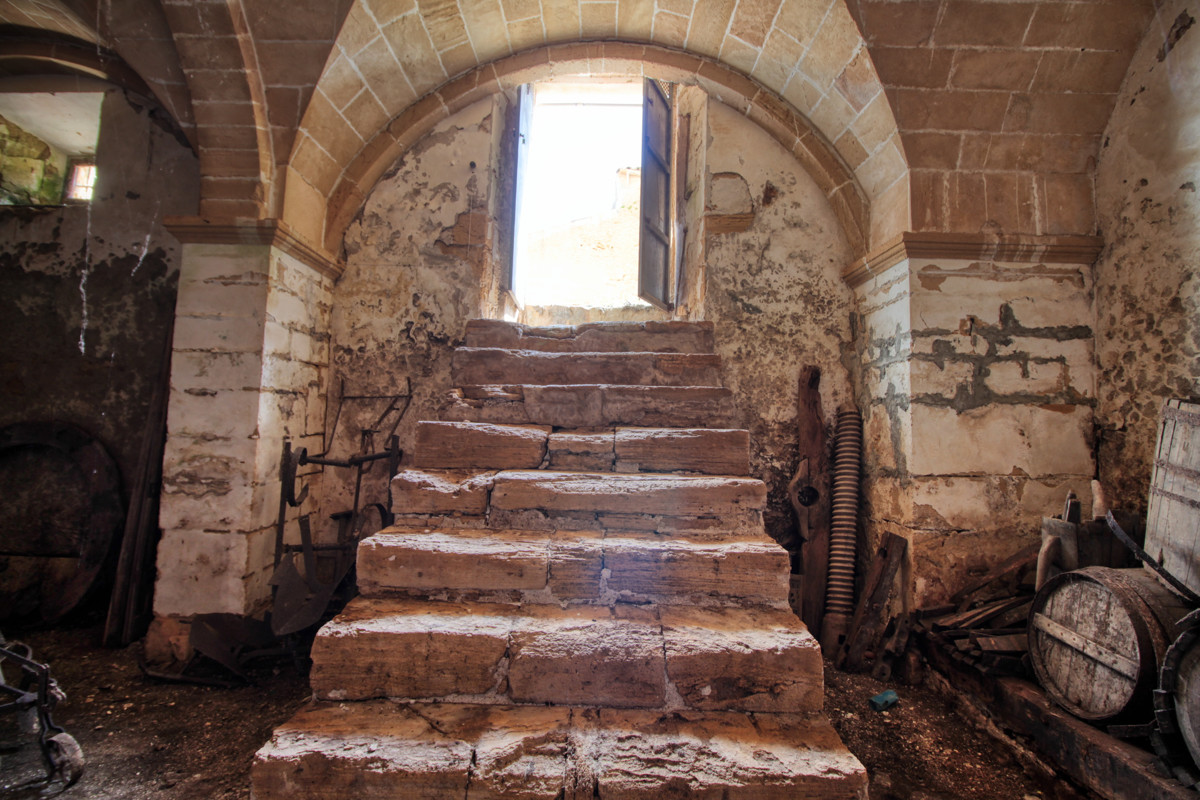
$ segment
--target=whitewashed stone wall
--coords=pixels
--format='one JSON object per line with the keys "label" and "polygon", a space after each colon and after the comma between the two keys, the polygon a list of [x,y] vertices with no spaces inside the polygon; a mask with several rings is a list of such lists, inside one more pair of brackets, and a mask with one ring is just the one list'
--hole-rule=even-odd
{"label": "whitewashed stone wall", "polygon": [[935,605],[1005,557],[1038,539],[1041,517],[1055,512],[1072,489],[1088,508],[1093,467],[1092,422],[1095,397],[1092,345],[1092,283],[1089,265],[1001,262],[974,259],[912,258],[902,260],[858,287],[862,393],[865,416],[866,521],[870,541],[889,530],[910,540],[908,587],[917,606]]}
{"label": "whitewashed stone wall", "polygon": [[[329,350],[329,321],[332,279],[269,244],[192,244],[184,245],[177,311],[160,521],[164,534],[158,550],[158,574],[154,605],[156,623],[149,639],[164,657],[163,647],[174,646],[181,653],[180,630],[174,621],[203,613],[253,614],[263,609],[269,598],[280,485],[279,464],[284,437],[317,453],[322,449]],[[305,506],[289,514],[317,512],[315,485]]]}

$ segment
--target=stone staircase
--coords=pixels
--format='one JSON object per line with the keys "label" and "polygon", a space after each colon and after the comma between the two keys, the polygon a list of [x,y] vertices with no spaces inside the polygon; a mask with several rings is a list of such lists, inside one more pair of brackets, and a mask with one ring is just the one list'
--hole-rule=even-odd
{"label": "stone staircase", "polygon": [[822,716],[822,663],[817,643],[788,607],[788,556],[763,531],[764,484],[749,477],[749,435],[735,429],[731,393],[721,385],[710,325],[702,323],[607,324],[537,329],[493,321],[473,321],[453,359],[454,390],[440,421],[420,422],[413,464],[392,480],[396,525],[362,542],[358,555],[359,597],[319,633],[313,648],[313,703],[277,731],[255,760],[252,789],[257,800],[325,798],[866,798],[866,774]]}

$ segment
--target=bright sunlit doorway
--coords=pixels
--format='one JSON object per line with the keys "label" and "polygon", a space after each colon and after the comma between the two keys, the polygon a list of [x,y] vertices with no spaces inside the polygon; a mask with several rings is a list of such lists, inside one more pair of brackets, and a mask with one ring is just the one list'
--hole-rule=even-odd
{"label": "bright sunlit doorway", "polygon": [[517,183],[517,214],[513,271],[513,295],[521,307],[630,308],[651,309],[639,296],[638,281],[643,110],[643,82],[639,79],[576,78],[531,84],[523,101],[521,141]]}

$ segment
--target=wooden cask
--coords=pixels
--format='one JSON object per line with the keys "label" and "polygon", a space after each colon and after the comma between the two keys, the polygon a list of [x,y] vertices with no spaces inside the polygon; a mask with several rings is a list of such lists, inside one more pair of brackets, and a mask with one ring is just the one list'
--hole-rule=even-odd
{"label": "wooden cask", "polygon": [[1159,689],[1154,693],[1157,731],[1152,740],[1155,750],[1179,780],[1186,785],[1200,788],[1200,610],[1195,610],[1179,624],[1183,631],[1167,651],[1160,673]]}
{"label": "wooden cask", "polygon": [[1032,666],[1049,697],[1078,717],[1093,721],[1151,719],[1151,693],[1158,683],[1160,666],[1174,635],[1173,627],[1189,610],[1180,598],[1141,568],[1127,569],[1091,567],[1059,575],[1047,582],[1037,594],[1031,608],[1028,636]]}

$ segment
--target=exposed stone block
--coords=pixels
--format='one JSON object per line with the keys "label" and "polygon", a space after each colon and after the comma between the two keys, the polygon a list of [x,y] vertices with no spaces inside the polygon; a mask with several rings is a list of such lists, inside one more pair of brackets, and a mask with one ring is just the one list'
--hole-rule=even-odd
{"label": "exposed stone block", "polygon": [[477,590],[483,592],[503,590],[538,590],[546,587],[549,540],[544,537],[540,540],[523,537],[518,533],[478,530],[420,532],[389,528],[362,541],[358,546],[357,579],[360,592],[368,596],[401,590],[412,592],[432,592],[448,589]]}
{"label": "exposed stone block", "polygon": [[699,418],[715,426],[728,427],[738,424],[730,390],[722,387],[671,387],[578,385],[574,386],[523,386],[508,397],[484,400],[469,398],[462,392],[452,393],[441,413],[442,419],[510,424],[534,424],[568,428],[596,428],[622,425],[691,427]]}
{"label": "exposed stone block", "polygon": [[480,695],[494,689],[500,677],[499,668],[507,648],[512,622],[506,607],[360,598],[351,602],[337,619],[324,626],[313,643],[311,684],[315,694],[323,699],[354,700],[383,697],[436,698],[448,695]]}
{"label": "exposed stone block", "polygon": [[732,609],[708,610],[681,608],[664,608],[661,613],[666,651],[668,677],[688,705],[696,709],[786,712],[811,712],[820,710],[823,702],[822,660],[819,645],[801,621],[789,611]]}
{"label": "exposed stone block", "polygon": [[720,358],[714,354],[636,353],[609,353],[591,354],[585,359],[574,353],[552,353],[486,348],[458,348],[453,353],[451,365],[452,379],[456,385],[487,384],[569,385],[586,384],[607,384],[665,386],[715,386],[720,384]]}
{"label": "exposed stone block", "polygon": [[507,471],[496,474],[491,505],[497,509],[542,509],[550,511],[573,511],[671,515],[676,516],[719,516],[752,510],[761,510],[765,501],[765,487],[761,481],[745,478],[648,474],[636,475],[589,473]]}
{"label": "exposed stone block", "polygon": [[834,800],[865,800],[868,776],[860,763],[845,749],[826,720],[808,715],[681,711],[609,710],[458,704],[401,704],[376,701],[352,704],[321,704],[305,709],[278,730],[256,756],[252,772],[253,795],[260,800],[316,800],[333,796],[427,800],[453,796],[476,800],[554,800],[583,800],[594,797],[662,800],[668,791],[674,796],[778,800],[819,797]]}
{"label": "exposed stone block", "polygon": [[457,513],[469,515],[482,515],[486,510],[494,473],[431,471],[409,469],[400,471],[392,480],[393,511],[398,514],[440,514]]}
{"label": "exposed stone block", "polygon": [[570,532],[570,534],[557,537],[550,545],[550,554],[548,584],[553,598],[560,601],[576,599],[594,600],[600,597],[602,572],[604,568],[604,552],[602,540],[597,536],[584,533]]}
{"label": "exposed stone block", "polygon": [[845,751],[831,726],[824,719],[795,715],[676,712],[668,713],[601,709],[594,727],[582,737],[582,756],[591,763],[599,797],[626,800],[658,800],[668,791],[681,797],[719,797],[734,800],[790,800],[807,797],[834,800],[865,799],[867,774],[855,758]]}
{"label": "exposed stone block", "polygon": [[671,321],[657,322],[588,324],[575,326],[535,327],[494,320],[475,319],[467,323],[465,346],[480,348],[504,348],[550,352],[646,352],[713,353],[713,323]]}
{"label": "exposed stone block", "polygon": [[599,433],[586,433],[558,432],[551,434],[549,439],[547,467],[554,470],[611,471],[614,466],[614,433],[610,431]]}
{"label": "exposed stone block", "polygon": [[440,732],[416,711],[387,704],[356,704],[352,706],[324,705],[306,709],[276,730],[271,739],[256,756],[251,778],[254,797],[305,800],[333,797],[354,797],[370,800],[396,797],[400,786],[404,797],[425,800],[466,794],[472,753],[472,743]]}
{"label": "exposed stone block", "polygon": [[608,570],[607,585],[609,590],[636,600],[649,600],[668,605],[718,602],[726,604],[743,603],[787,608],[789,557],[786,551],[773,542],[700,543],[680,540],[656,541],[643,538],[609,538],[604,540],[604,566]]}
{"label": "exposed stone block", "polygon": [[744,430],[644,428],[617,428],[615,446],[618,472],[652,472],[685,471],[717,475],[747,475],[749,471],[749,433]]}
{"label": "exposed stone block", "polygon": [[413,466],[420,468],[449,469],[506,469],[535,468],[541,465],[545,455],[550,428],[542,426],[495,425],[487,423],[422,421],[418,424]]}
{"label": "exposed stone block", "polygon": [[555,610],[540,618],[531,616],[513,633],[510,652],[509,681],[511,697],[518,702],[597,705],[613,707],[660,707],[665,699],[663,648],[660,629],[652,615],[633,609],[618,615],[609,609],[581,608],[565,612]]}

